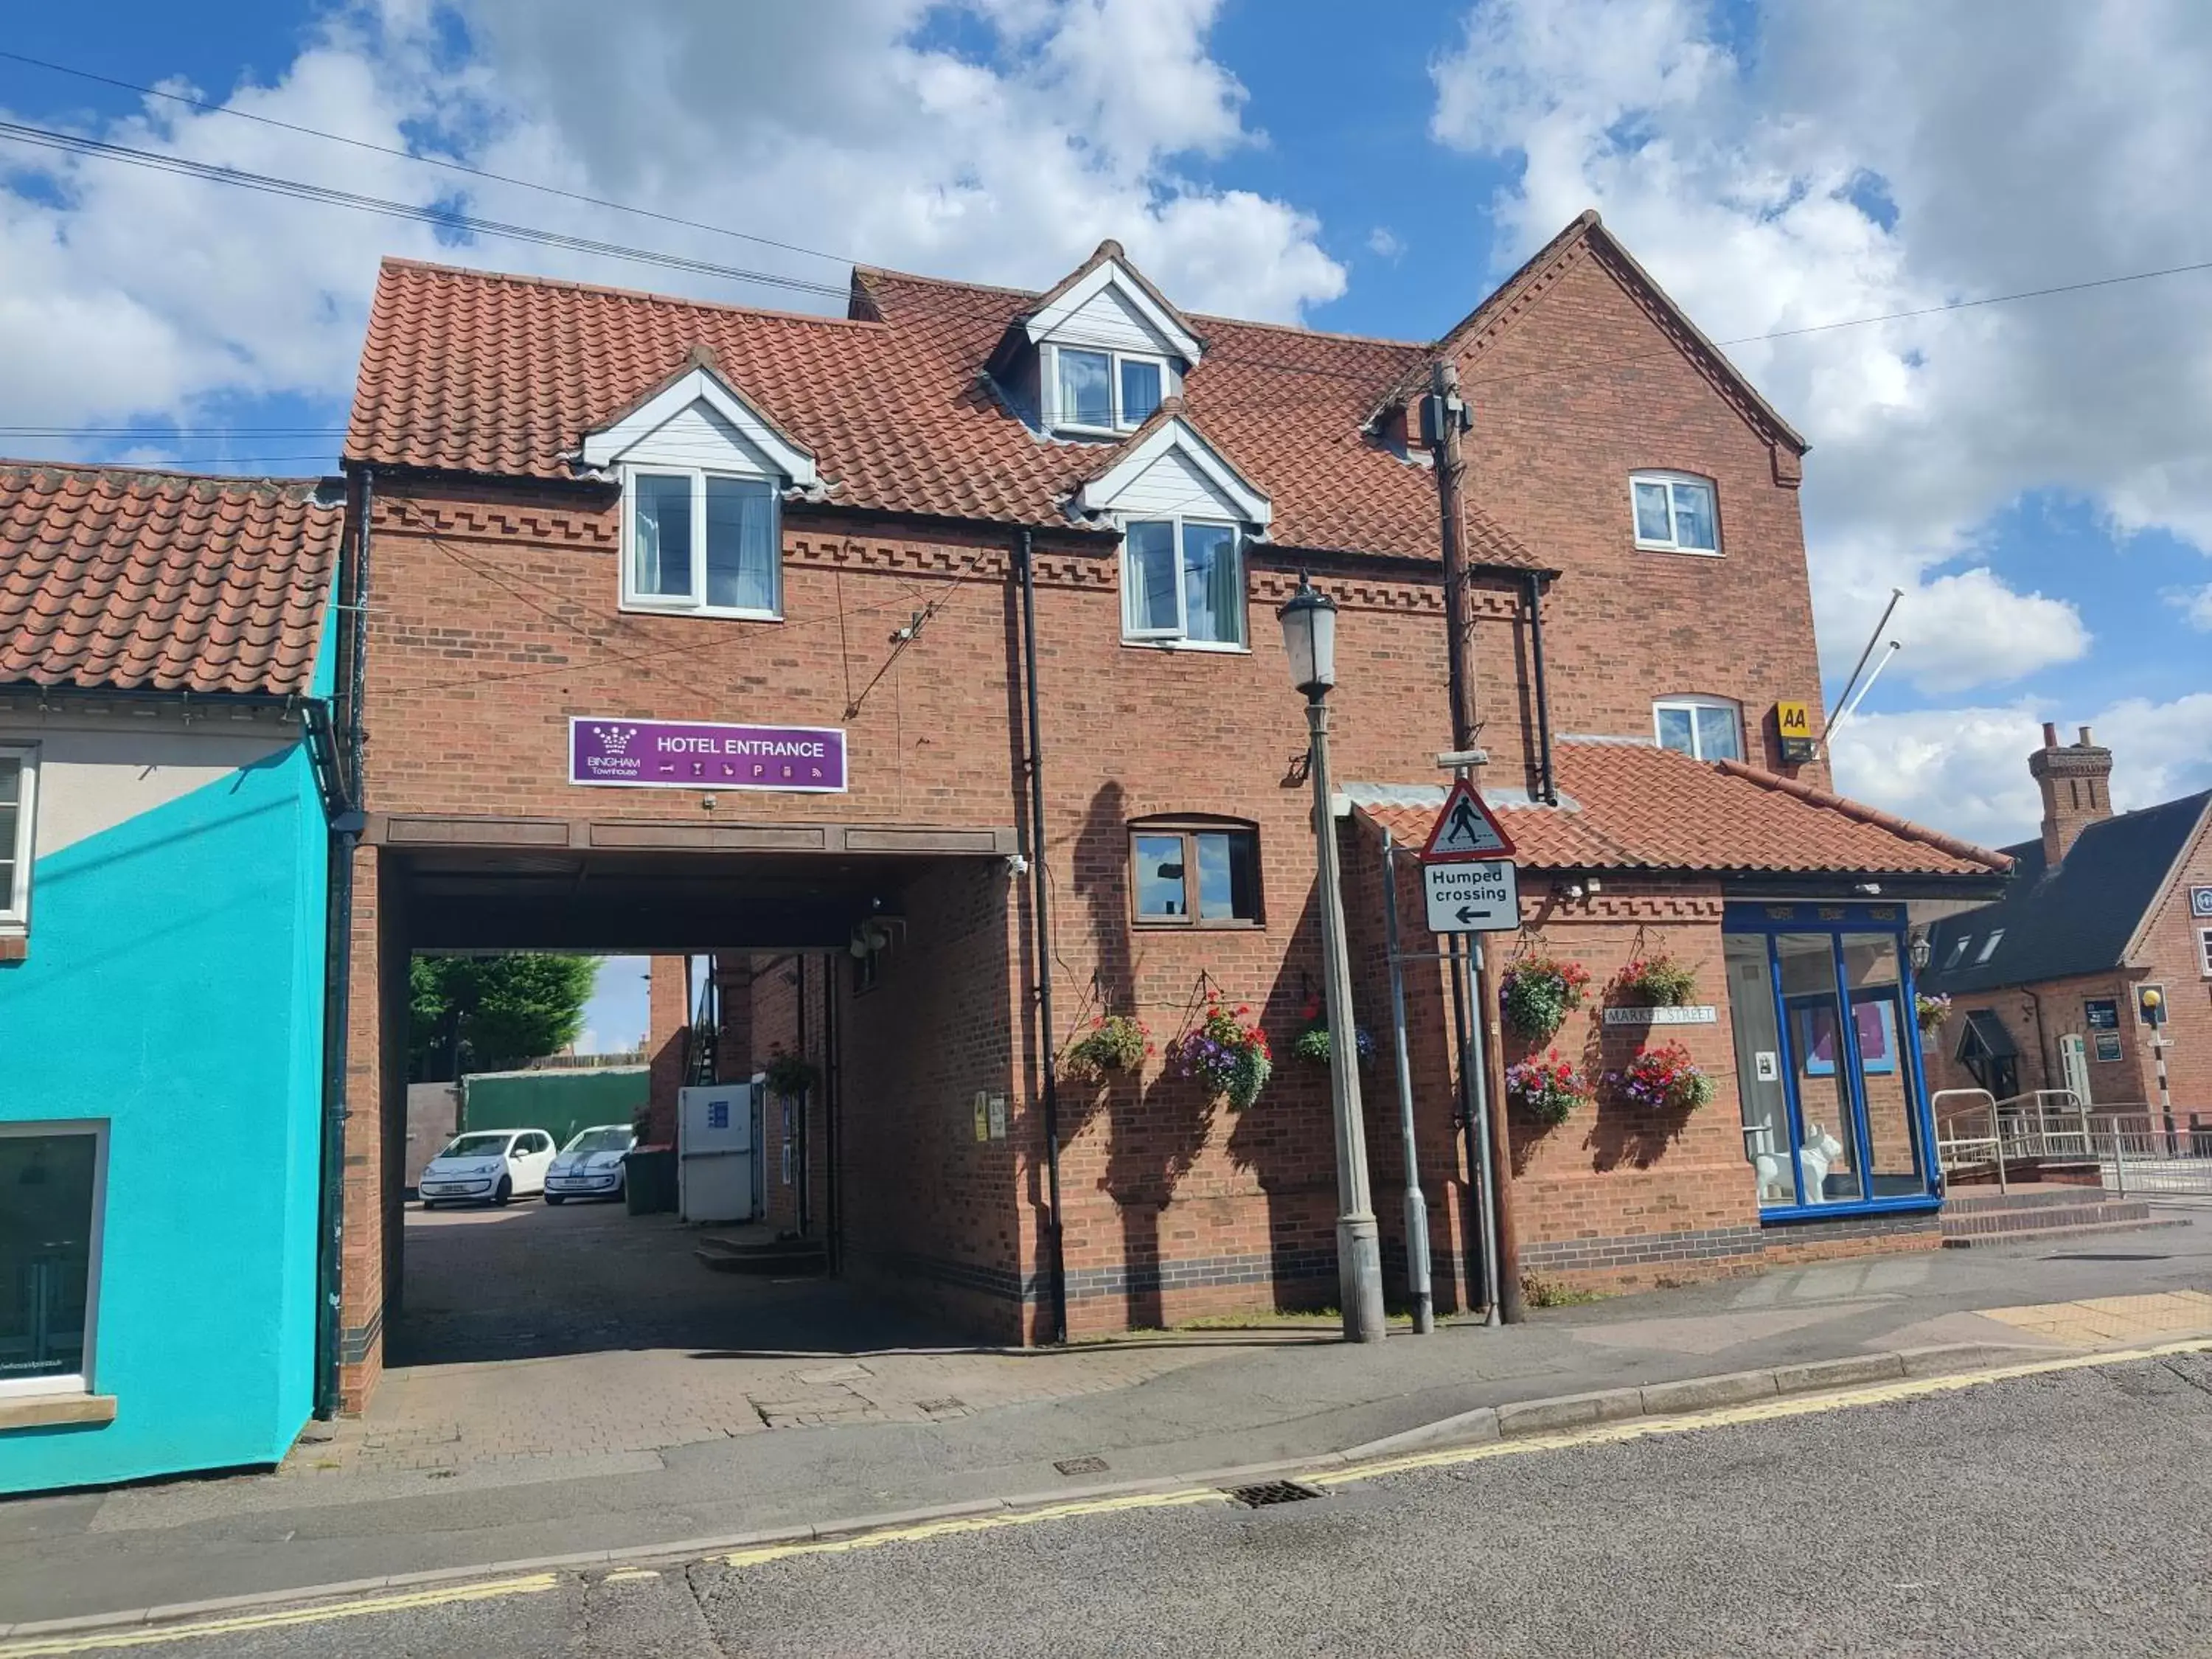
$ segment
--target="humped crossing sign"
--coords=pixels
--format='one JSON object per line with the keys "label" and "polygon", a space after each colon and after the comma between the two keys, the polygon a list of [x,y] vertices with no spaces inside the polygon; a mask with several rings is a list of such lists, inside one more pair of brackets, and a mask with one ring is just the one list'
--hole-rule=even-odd
{"label": "humped crossing sign", "polygon": [[1427,921],[1433,932],[1509,931],[1519,926],[1516,865],[1512,861],[1513,844],[1486,804],[1463,777],[1454,784],[1423,853]]}

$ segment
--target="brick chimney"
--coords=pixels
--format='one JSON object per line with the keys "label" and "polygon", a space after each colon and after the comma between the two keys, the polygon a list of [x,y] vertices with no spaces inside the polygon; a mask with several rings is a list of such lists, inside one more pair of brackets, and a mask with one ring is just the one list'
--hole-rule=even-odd
{"label": "brick chimney", "polygon": [[2044,808],[2041,831],[2047,869],[2057,867],[2084,827],[2111,816],[2109,781],[2113,762],[2111,750],[2094,744],[2089,726],[2080,726],[2078,742],[2061,747],[2055,723],[2045,722],[2043,728],[2044,747],[2029,757],[2029,769],[2040,787]]}

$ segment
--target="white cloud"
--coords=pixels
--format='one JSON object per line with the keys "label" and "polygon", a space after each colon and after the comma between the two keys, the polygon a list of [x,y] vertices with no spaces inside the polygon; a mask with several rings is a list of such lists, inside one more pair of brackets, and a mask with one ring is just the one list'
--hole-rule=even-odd
{"label": "white cloud", "polygon": [[[2034,836],[2042,812],[2039,794],[2027,771],[2027,757],[2042,744],[2041,721],[2054,715],[2029,702],[2014,705],[1922,710],[1854,717],[1837,735],[1832,754],[1838,787],[1844,793],[1987,845],[2016,843]],[[2113,750],[2112,799],[2118,811],[2136,809],[2212,786],[2212,692],[2192,694],[2160,705],[2134,698],[2112,703],[2087,720],[2096,740]],[[2073,727],[2061,720],[2061,741],[2075,741]]]}
{"label": "white cloud", "polygon": [[[1519,154],[1524,170],[1496,205],[1516,259],[1591,204],[1709,331],[1723,341],[2202,260],[2202,228],[2185,211],[2212,137],[2212,11],[2177,0],[2100,8],[2033,0],[1926,6],[1911,0],[1803,0],[1759,13],[1755,46],[1733,51],[1701,0],[1486,0],[1471,11],[1462,40],[1434,64],[1436,137],[1466,149]],[[2118,537],[2158,526],[2212,550],[2212,287],[2202,275],[1732,347],[1732,355],[1814,441],[1804,495],[1816,601],[1832,668],[1847,667],[1893,585],[1907,591],[1900,620],[1918,636],[1895,671],[1934,690],[2002,682],[2082,654],[2087,636],[2066,599],[2015,592],[1980,542],[1990,518],[2032,489],[2069,490],[2094,502]]]}
{"label": "white cloud", "polygon": [[[1320,248],[1318,222],[1288,201],[1204,185],[1194,167],[1265,138],[1244,123],[1244,89],[1207,50],[1217,0],[816,0],[803,8],[654,0],[625,9],[619,28],[585,0],[363,0],[335,15],[275,82],[229,92],[232,106],[394,147],[433,133],[442,152],[487,168],[872,263],[1019,284],[1049,283],[1111,234],[1182,305],[1284,320],[1343,291],[1346,271]],[[0,180],[0,423],[76,425],[156,416],[210,419],[225,399],[275,393],[340,398],[349,390],[378,255],[385,252],[833,310],[835,297],[803,297],[506,242],[443,245],[429,228],[94,161],[9,149]],[[454,203],[468,212],[844,286],[838,263],[447,173],[264,126],[155,101],[143,115],[93,129],[101,138],[418,204]],[[968,47],[932,44],[949,15]]]}
{"label": "white cloud", "polygon": [[2197,587],[2169,589],[2162,596],[2166,603],[2181,611],[2188,624],[2199,631],[2212,632],[2212,583]]}
{"label": "white cloud", "polygon": [[1394,261],[1404,252],[1406,244],[1389,228],[1378,225],[1371,229],[1366,240],[1366,246],[1371,252],[1381,258]]}

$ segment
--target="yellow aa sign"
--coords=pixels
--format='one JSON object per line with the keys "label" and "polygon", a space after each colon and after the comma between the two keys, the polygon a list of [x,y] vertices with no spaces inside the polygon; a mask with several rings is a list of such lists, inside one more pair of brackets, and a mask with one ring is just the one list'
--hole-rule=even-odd
{"label": "yellow aa sign", "polygon": [[1811,735],[1808,704],[1802,702],[1778,702],[1776,709],[1778,734],[1784,738],[1809,738]]}

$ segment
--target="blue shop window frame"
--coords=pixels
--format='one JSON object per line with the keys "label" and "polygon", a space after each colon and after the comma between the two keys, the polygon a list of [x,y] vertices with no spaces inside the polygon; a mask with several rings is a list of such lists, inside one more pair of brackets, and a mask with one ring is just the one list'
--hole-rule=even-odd
{"label": "blue shop window frame", "polygon": [[[1763,936],[1766,939],[1770,988],[1777,1016],[1790,1137],[1789,1161],[1796,1204],[1759,1206],[1761,1225],[1837,1219],[1866,1215],[1933,1212],[1943,1201],[1942,1175],[1935,1156],[1936,1133],[1917,1039],[1917,988],[1911,957],[1907,914],[1904,904],[1736,902],[1724,908],[1723,933]],[[1854,1106],[1850,1128],[1863,1190],[1871,1189],[1873,1163],[1856,1016],[1841,949],[1844,934],[1886,933],[1894,937],[1899,969],[1898,1054],[1906,1068],[1916,1129],[1916,1157],[1926,1189],[1918,1194],[1808,1203],[1804,1194],[1801,1107],[1794,1054],[1794,1022],[1783,992],[1772,936],[1783,933],[1828,934],[1834,961],[1839,1051],[1845,1058]]]}

